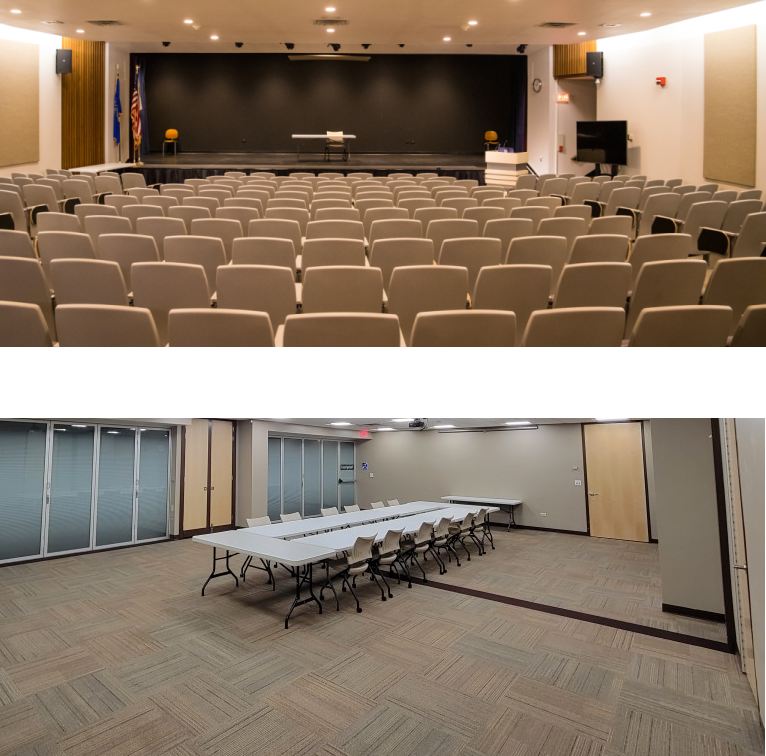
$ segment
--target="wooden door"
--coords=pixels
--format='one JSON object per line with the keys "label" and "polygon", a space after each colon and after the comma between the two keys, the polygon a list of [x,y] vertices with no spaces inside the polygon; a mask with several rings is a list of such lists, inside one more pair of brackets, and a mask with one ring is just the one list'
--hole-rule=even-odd
{"label": "wooden door", "polygon": [[208,419],[194,419],[190,425],[185,427],[184,446],[184,490],[182,531],[205,529],[208,525]]}
{"label": "wooden door", "polygon": [[634,541],[649,541],[642,432],[640,423],[598,423],[584,426],[587,478],[587,490],[590,530],[591,536]]}
{"label": "wooden door", "polygon": [[210,438],[211,445],[210,452],[210,527],[233,526],[232,516],[233,448],[233,422],[212,419]]}

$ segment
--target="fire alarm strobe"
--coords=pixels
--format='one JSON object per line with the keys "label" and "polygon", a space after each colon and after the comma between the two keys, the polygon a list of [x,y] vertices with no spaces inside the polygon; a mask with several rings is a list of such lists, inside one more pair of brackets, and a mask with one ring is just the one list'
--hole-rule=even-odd
{"label": "fire alarm strobe", "polygon": [[666,84],[666,77],[657,77],[656,80],[656,84],[664,87]]}

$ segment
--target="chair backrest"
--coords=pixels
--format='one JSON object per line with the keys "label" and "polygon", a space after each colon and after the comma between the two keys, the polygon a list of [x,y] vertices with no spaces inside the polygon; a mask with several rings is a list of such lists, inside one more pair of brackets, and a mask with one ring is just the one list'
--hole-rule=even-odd
{"label": "chair backrest", "polygon": [[[407,210],[411,218],[414,218],[416,212],[420,209],[437,209],[435,201],[431,198],[419,197],[407,198],[401,197],[397,204],[399,208],[402,208]],[[441,209],[449,209],[447,208],[438,208]]]}
{"label": "chair backrest", "polygon": [[159,191],[156,189],[144,187],[133,188],[127,189],[126,194],[130,196],[136,197],[141,203],[145,197],[150,196],[159,196]]}
{"label": "chair backrest", "polygon": [[50,262],[55,259],[69,258],[90,259],[95,259],[94,245],[89,235],[82,233],[52,231],[50,232],[40,232],[37,237],[37,245],[41,263],[46,276],[50,277]]}
{"label": "chair backrest", "polygon": [[516,315],[509,311],[481,310],[475,309],[471,310],[462,309],[442,312],[421,312],[416,316],[412,331],[411,347],[511,347],[516,345]]}
{"label": "chair backrest", "polygon": [[246,522],[248,527],[259,527],[269,525],[271,524],[271,520],[267,515],[262,517],[254,518],[246,518]]}
{"label": "chair backrest", "polygon": [[730,203],[727,210],[721,225],[721,230],[732,233],[738,233],[747,217],[751,214],[761,213],[764,204],[758,199],[750,199],[748,200],[737,200]]}
{"label": "chair backrest", "polygon": [[[0,256],[7,257],[20,257],[32,259],[36,259],[34,248],[31,238],[26,232],[14,230],[0,230]],[[48,214],[41,214],[41,217]]]}
{"label": "chair backrest", "polygon": [[321,267],[312,267],[304,271],[303,279],[302,308],[303,313],[338,312],[360,312],[381,313],[383,303],[383,282],[380,269],[360,266],[333,265]]}
{"label": "chair backrest", "polygon": [[337,507],[327,507],[320,510],[321,514],[323,517],[336,515],[340,514],[340,513]]}
{"label": "chair backrest", "polygon": [[756,257],[762,255],[766,241],[766,212],[760,212],[751,214],[747,216],[740,230],[739,235],[734,244],[731,255],[733,258],[746,257]]}
{"label": "chair backrest", "polygon": [[354,204],[355,208],[359,210],[362,221],[364,221],[367,210],[375,208],[393,208],[394,206],[393,199],[369,198],[365,199],[357,199]]}
{"label": "chair backrest", "polygon": [[198,219],[192,220],[191,227],[191,231],[193,235],[214,237],[222,240],[226,255],[227,262],[231,262],[231,252],[233,240],[244,236],[242,225],[239,220],[219,218],[213,218],[211,219]]}
{"label": "chair backrest", "polygon": [[649,236],[642,236],[637,239],[630,254],[628,261],[634,270],[631,281],[632,290],[641,268],[645,263],[651,262],[673,260],[685,260],[693,253],[692,240],[688,234],[657,234]]}
{"label": "chair backrest", "polygon": [[216,292],[217,267],[226,265],[226,257],[223,242],[220,238],[187,235],[169,236],[164,239],[164,257],[167,262],[176,263],[183,263],[202,266],[205,272],[210,292]]}
{"label": "chair backrest", "polygon": [[528,199],[537,197],[539,196],[539,192],[533,189],[516,189],[512,190],[509,190],[507,194],[507,198],[512,198],[519,199],[523,205]]}
{"label": "chair backrest", "polygon": [[637,235],[650,235],[652,226],[655,216],[659,215],[672,218],[676,216],[682,197],[674,192],[666,192],[649,196],[646,203],[643,208]]}
{"label": "chair backrest", "polygon": [[481,204],[481,207],[486,208],[501,208],[504,212],[504,218],[508,218],[513,208],[522,206],[522,201],[517,198],[504,197],[502,198],[492,198],[484,199]]}
{"label": "chair backrest", "polygon": [[[711,195],[719,190],[719,184],[715,183],[705,183],[697,186],[697,192],[706,192],[711,194]],[[740,193],[740,199],[744,199]]]}
{"label": "chair backrest", "polygon": [[370,266],[381,269],[384,289],[388,289],[392,272],[397,267],[412,265],[427,265],[432,264],[434,258],[433,249],[433,243],[430,239],[414,238],[392,238],[388,239],[378,239],[370,246]]}
{"label": "chair backrest", "polygon": [[321,239],[307,239],[304,245],[302,259],[302,268],[303,272],[312,267],[334,265],[359,266],[365,266],[364,242],[357,239],[347,239],[323,238]]}
{"label": "chair backrest", "polygon": [[325,209],[352,209],[350,198],[346,199],[338,198],[326,198],[320,195],[317,195],[317,199],[314,199],[310,207],[310,221],[317,220],[316,216],[318,210]]}
{"label": "chair backrest", "polygon": [[151,311],[162,343],[168,343],[168,315],[171,310],[182,308],[205,308],[210,306],[210,290],[203,266],[177,263],[146,263],[133,263],[131,271],[135,307],[145,307]]}
{"label": "chair backrest", "polygon": [[301,514],[296,512],[297,513],[285,513],[281,514],[280,518],[282,522],[288,522],[301,520],[302,518]]}
{"label": "chair backrest", "polygon": [[[507,211],[503,208],[484,205],[480,207],[468,207],[463,210],[462,219],[467,220],[475,220],[478,224],[478,231],[479,237],[483,235],[487,222],[491,220],[501,220],[506,218],[511,209]],[[494,201],[502,202],[502,199],[495,199]]]}
{"label": "chair backrest", "polygon": [[194,219],[211,218],[211,211],[207,208],[203,207],[182,205],[184,206],[172,207],[168,208],[168,217],[173,218],[180,218],[184,223],[187,234],[191,234],[191,224]]}
{"label": "chair backrest", "polygon": [[528,189],[534,190],[536,185],[537,180],[537,176],[533,174],[525,174],[517,177],[516,183],[515,187],[517,190]]}
{"label": "chair backrest", "polygon": [[562,206],[562,200],[558,197],[545,196],[547,197],[536,197],[528,199],[524,204],[524,207],[544,207],[549,209],[551,217],[555,209]]}
{"label": "chair backrest", "polygon": [[520,345],[529,317],[533,311],[547,308],[551,287],[551,267],[546,265],[500,265],[483,267],[479,273],[472,299],[473,307],[479,310],[502,310],[514,312],[516,316],[516,346]]}
{"label": "chair backrest", "polygon": [[735,347],[761,347],[766,346],[766,305],[752,305],[747,307],[738,324],[731,342],[730,346]]}
{"label": "chair backrest", "polygon": [[748,306],[766,304],[766,258],[747,257],[735,259],[722,259],[716,265],[707,284],[702,303],[708,305],[724,305],[732,308],[734,319],[732,326],[733,331]]}
{"label": "chair backrest", "polygon": [[552,270],[551,295],[554,294],[560,276],[569,254],[566,237],[533,236],[513,239],[510,244],[505,261],[506,265],[526,264],[550,266]]}
{"label": "chair backrest", "polygon": [[99,259],[113,261],[119,265],[122,272],[126,287],[128,292],[132,292],[131,266],[134,262],[159,262],[159,256],[155,239],[151,236],[134,234],[104,234],[99,237],[98,242],[97,255]]}
{"label": "chair backrest", "polygon": [[385,504],[381,501],[375,501],[370,503],[370,507],[373,509],[377,509],[384,508]]}
{"label": "chair backrest", "polygon": [[641,197],[641,190],[636,187],[621,187],[613,190],[609,196],[604,213],[605,216],[615,215],[618,208],[622,207],[636,210]]}
{"label": "chair backrest", "polygon": [[352,512],[357,512],[361,511],[359,505],[353,504],[351,505],[345,505],[343,510],[347,513]]}
{"label": "chair backrest", "polygon": [[107,192],[116,195],[122,195],[123,191],[123,188],[119,177],[102,175],[95,177],[95,188],[98,193],[103,193]]}
{"label": "chair backrest", "polygon": [[401,338],[398,318],[393,314],[351,313],[318,313],[314,314],[289,315],[285,321],[283,347],[399,347]]}
{"label": "chair backrest", "polygon": [[354,208],[347,208],[318,208],[314,217],[315,220],[333,220],[354,221],[358,222],[362,219],[358,210]]}
{"label": "chair backrest", "polygon": [[478,237],[478,222],[474,220],[466,220],[454,219],[443,219],[431,220],[425,228],[425,238],[431,239],[434,244],[434,252],[438,261],[443,241],[447,239],[459,238]]}
{"label": "chair backrest", "polygon": [[698,237],[702,227],[707,227],[715,229],[720,229],[728,207],[728,203],[720,201],[710,201],[708,202],[699,202],[692,205],[689,211],[683,226],[683,232],[691,237],[693,247],[696,249]]}
{"label": "chair backrest", "polygon": [[168,321],[169,347],[274,347],[274,336],[269,316],[265,313],[213,308],[199,308],[175,309],[170,311]]}
{"label": "chair backrest", "polygon": [[162,208],[156,206],[144,205],[132,205],[127,205],[122,208],[122,217],[129,219],[134,230],[137,228],[137,221],[141,218],[163,218],[164,214]]}
{"label": "chair backrest", "polygon": [[586,200],[591,201],[597,201],[602,187],[598,183],[588,182],[586,183],[579,183],[574,186],[570,195],[569,205],[582,205]]}
{"label": "chair backrest", "polygon": [[45,320],[52,340],[56,341],[56,330],[49,284],[48,280],[41,266],[36,259],[0,256],[0,301],[13,302],[22,302],[39,306]]}
{"label": "chair backrest", "polygon": [[110,206],[94,204],[89,204],[83,203],[75,207],[75,214],[82,224],[86,217],[93,216],[105,216],[118,217],[119,215],[117,208]]}
{"label": "chair backrest", "polygon": [[218,306],[229,309],[251,310],[268,313],[275,332],[285,321],[288,316],[297,312],[296,284],[294,274],[291,268],[268,265],[228,265],[220,268],[217,275],[217,296]]}
{"label": "chair backrest", "polygon": [[47,325],[40,308],[37,304],[18,302],[0,301],[0,347],[52,347],[52,342]]}
{"label": "chair backrest", "polygon": [[[695,192],[687,193],[681,196],[678,207],[676,210],[675,217],[679,220],[685,221],[692,205],[701,202],[710,201],[712,197],[712,193],[705,191],[699,191]],[[665,213],[660,213],[658,214],[662,215]]]}
{"label": "chair backrest", "polygon": [[128,306],[128,299],[126,286],[120,267],[116,262],[103,260],[57,259],[50,262],[51,281],[56,295],[56,304],[106,304]]}
{"label": "chair backrest", "polygon": [[565,195],[567,190],[568,180],[565,178],[551,178],[543,182],[540,188],[540,197],[551,196],[552,194]]}
{"label": "chair backrest", "polygon": [[391,530],[387,531],[379,547],[379,553],[382,555],[391,555],[400,551],[401,545],[401,539],[405,529],[400,529],[398,530]]}
{"label": "chair backrest", "polygon": [[307,241],[313,239],[346,239],[364,241],[364,227],[362,222],[350,221],[310,221],[307,226],[305,236]]}
{"label": "chair backrest", "polygon": [[569,258],[569,264],[620,262],[625,262],[630,248],[630,242],[627,236],[613,234],[601,234],[597,235],[578,236],[574,241]]}
{"label": "chair backrest", "polygon": [[132,225],[129,219],[122,217],[96,215],[94,216],[85,216],[83,225],[85,233],[89,234],[93,242],[94,250],[97,249],[99,237],[104,234],[112,234],[116,233],[125,234],[133,233]]}
{"label": "chair backrest", "polygon": [[146,188],[146,181],[144,175],[140,173],[130,172],[123,172],[121,175],[122,184],[125,190],[133,188]]}
{"label": "chair backrest", "polygon": [[[762,195],[762,190],[758,189],[742,190],[738,196],[738,200],[753,199],[761,199]],[[716,190],[711,191],[717,191],[717,185],[710,185],[712,186],[716,186]]]}
{"label": "chair backrest", "polygon": [[594,307],[592,308],[565,308],[553,310],[538,310],[531,314],[522,342],[522,346],[551,347],[599,347],[614,346],[619,347],[621,344],[626,312],[621,308],[612,308]]}
{"label": "chair backrest", "polygon": [[722,190],[713,193],[713,201],[720,201],[724,202],[728,204],[736,200],[738,196],[736,190]]}
{"label": "chair backrest", "polygon": [[296,255],[293,242],[288,239],[256,237],[245,237],[234,240],[232,247],[232,264],[237,265],[262,265],[281,266],[290,268],[294,273],[296,269]]}
{"label": "chair backrest", "polygon": [[[641,193],[637,209],[643,211],[650,197],[660,194],[668,193],[679,193],[674,190],[671,192],[671,190],[663,185],[661,186],[655,186],[644,188]],[[694,191],[694,187],[692,186],[690,191]]]}
{"label": "chair backrest", "polygon": [[731,308],[720,306],[704,306],[696,305],[655,307],[643,308],[633,327],[628,346],[634,347],[725,347],[733,320]]}
{"label": "chair backrest", "polygon": [[[410,219],[406,217],[407,213],[403,211],[405,218],[395,218],[380,220],[372,220],[369,231],[367,235],[370,247],[375,241],[393,238],[404,238],[423,239],[423,227],[420,221]],[[367,217],[369,218],[372,211],[368,211]]]}
{"label": "chair backrest", "polygon": [[386,500],[386,505],[389,507],[394,506],[398,506],[400,502],[396,499],[391,499],[393,500]]}
{"label": "chair backrest", "polygon": [[676,260],[663,260],[645,263],[640,270],[634,284],[626,321],[625,338],[629,338],[635,323],[642,309],[649,307],[692,305],[699,304],[708,264],[701,260],[685,259]]}
{"label": "chair backrest", "polygon": [[468,270],[469,282],[469,292],[473,291],[480,269],[485,266],[492,266],[501,264],[501,240],[489,237],[470,237],[464,238],[444,239],[438,261],[440,265],[462,266]]}
{"label": "chair backrest", "polygon": [[683,179],[677,178],[669,179],[664,182],[664,185],[672,189],[677,186],[681,186],[683,183]]}
{"label": "chair backrest", "polygon": [[438,311],[460,309],[465,307],[468,291],[468,270],[462,267],[429,265],[427,266],[412,266],[397,268],[393,271],[388,291],[388,312],[398,315],[402,333],[406,343],[410,344],[410,337],[415,318],[419,312]]}
{"label": "chair backrest", "polygon": [[82,204],[94,204],[93,191],[90,184],[82,178],[66,179],[62,184],[64,194],[67,199],[79,199]]}
{"label": "chair backrest", "polygon": [[76,304],[67,304],[56,307],[56,320],[60,347],[160,347],[157,331],[150,310],[140,307],[127,307],[112,305]]}
{"label": "chair backrest", "polygon": [[589,235],[601,235],[605,234],[614,235],[623,235],[627,238],[632,236],[633,219],[628,216],[610,216],[593,218],[590,224],[588,232]]}
{"label": "chair backrest", "polygon": [[433,525],[428,522],[423,522],[413,537],[413,541],[416,546],[429,543],[433,537]]}
{"label": "chair backrest", "polygon": [[51,212],[59,212],[59,208],[55,193],[52,187],[38,184],[31,184],[23,187],[23,193],[26,206],[31,207],[43,205]]}
{"label": "chair backrest", "polygon": [[626,302],[631,279],[632,267],[626,262],[600,262],[568,265],[564,267],[554,299],[553,308],[588,307],[623,307]]}
{"label": "chair backrest", "polygon": [[138,198],[128,195],[108,195],[104,197],[104,202],[105,206],[115,207],[120,215],[123,215],[123,210],[126,206],[135,205],[140,205],[140,202]]}
{"label": "chair backrest", "polygon": [[[363,221],[364,231],[364,236],[369,240],[372,224],[377,221],[394,220],[407,220],[411,218],[406,208],[392,207],[386,207],[384,208],[370,208],[365,212]],[[419,236],[422,237],[422,224]]]}
{"label": "chair backrest", "polygon": [[347,561],[350,566],[355,566],[362,565],[370,561],[373,557],[372,548],[376,540],[375,536],[364,537],[360,535],[355,541],[347,557]]}
{"label": "chair backrest", "polygon": [[222,204],[216,197],[196,196],[194,197],[184,197],[182,201],[182,206],[204,207],[208,209],[212,215],[218,207],[222,206]]}
{"label": "chair backrest", "polygon": [[151,236],[155,239],[160,259],[164,260],[164,239],[168,236],[177,236],[186,234],[186,227],[184,221],[179,218],[153,217],[138,217],[135,223],[136,233]]}
{"label": "chair backrest", "polygon": [[282,238],[291,240],[294,246],[295,254],[299,254],[302,246],[302,237],[300,224],[294,220],[270,218],[252,220],[248,225],[248,237],[259,237]]}
{"label": "chair backrest", "polygon": [[267,207],[265,214],[265,219],[271,219],[290,220],[297,221],[300,227],[301,236],[305,236],[308,223],[310,218],[309,211],[305,209],[293,208],[277,208]]}
{"label": "chair backrest", "polygon": [[579,236],[583,236],[587,234],[588,228],[588,223],[581,218],[571,217],[565,218],[545,218],[541,220],[537,230],[537,235],[544,236],[555,236],[564,237],[567,241],[567,253],[570,253],[575,240]]}
{"label": "chair backrest", "polygon": [[542,206],[523,206],[511,210],[510,219],[525,218],[533,221],[533,233],[537,233],[540,221],[546,218],[552,217],[553,210],[551,208]]}

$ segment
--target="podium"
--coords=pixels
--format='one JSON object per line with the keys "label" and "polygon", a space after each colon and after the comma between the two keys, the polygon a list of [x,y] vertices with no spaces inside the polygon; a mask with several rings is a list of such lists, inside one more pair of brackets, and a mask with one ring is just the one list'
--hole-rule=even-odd
{"label": "podium", "polygon": [[528,152],[513,153],[494,151],[489,151],[484,153],[487,166],[485,170],[485,181],[487,185],[507,189],[513,189],[516,185],[517,177],[528,173],[526,166],[528,159]]}

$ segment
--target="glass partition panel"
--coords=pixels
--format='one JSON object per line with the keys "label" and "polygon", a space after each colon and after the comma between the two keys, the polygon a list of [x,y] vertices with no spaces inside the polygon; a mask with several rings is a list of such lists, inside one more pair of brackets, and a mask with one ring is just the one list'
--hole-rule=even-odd
{"label": "glass partition panel", "polygon": [[340,442],[340,472],[339,477],[343,482],[340,486],[340,502],[342,506],[355,503],[355,479],[354,442]]}
{"label": "glass partition panel", "polygon": [[45,464],[47,425],[43,423],[0,422],[0,561],[40,555],[44,489],[45,485]]}
{"label": "glass partition panel", "polygon": [[167,533],[168,509],[168,475],[170,432],[165,429],[140,429],[137,534],[137,541],[165,537]]}
{"label": "glass partition panel", "polygon": [[322,469],[323,477],[322,488],[323,494],[322,506],[326,508],[338,506],[338,442],[334,441],[322,441],[323,453]]}
{"label": "glass partition panel", "polygon": [[282,450],[282,438],[268,438],[268,487],[267,514],[272,521],[279,522],[281,513],[281,499],[282,485],[281,478],[282,462],[281,458]]}
{"label": "glass partition panel", "polygon": [[297,512],[302,514],[302,439],[284,438],[283,488],[283,510],[284,514]]}
{"label": "glass partition panel", "polygon": [[93,460],[95,429],[91,426],[54,424],[48,524],[47,554],[89,548],[91,541],[91,510],[93,475]]}
{"label": "glass partition panel", "polygon": [[320,460],[321,440],[304,439],[304,468],[303,472],[304,480],[304,516],[320,515],[321,506],[321,464]]}
{"label": "glass partition panel", "polygon": [[133,538],[134,461],[135,453],[135,428],[104,428],[100,429],[100,448],[98,482],[96,546],[103,546],[131,542]]}

